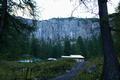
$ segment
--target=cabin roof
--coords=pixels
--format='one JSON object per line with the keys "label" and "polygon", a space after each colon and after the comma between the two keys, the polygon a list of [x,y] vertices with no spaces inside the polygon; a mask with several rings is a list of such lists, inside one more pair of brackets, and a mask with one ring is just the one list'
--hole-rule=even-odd
{"label": "cabin roof", "polygon": [[68,56],[60,56],[63,58],[71,58],[80,59],[84,59],[85,57],[81,55],[72,55]]}

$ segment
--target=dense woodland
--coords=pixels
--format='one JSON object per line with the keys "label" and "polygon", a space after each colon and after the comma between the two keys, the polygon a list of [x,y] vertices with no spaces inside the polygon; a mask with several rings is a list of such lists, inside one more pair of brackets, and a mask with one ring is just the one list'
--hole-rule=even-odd
{"label": "dense woodland", "polygon": [[[92,58],[98,57],[100,56],[104,56],[104,71],[103,71],[105,76],[104,77],[103,76],[104,80],[113,80],[119,80],[120,69],[118,69],[118,66],[119,64],[116,56],[119,56],[120,54],[120,3],[117,9],[115,14],[111,14],[109,17],[111,19],[113,19],[109,21],[113,23],[109,28],[108,19],[108,13],[102,9],[105,7],[106,7],[107,0],[98,0],[99,8],[100,21],[101,31],[101,35],[98,37],[97,38],[93,36],[92,39],[83,39],[80,37],[74,41],[67,38],[66,38],[62,41],[56,42],[54,43],[46,42],[35,37],[34,32],[37,28],[35,25],[36,9],[35,2],[32,0],[19,0],[19,2],[17,3],[12,0],[0,0],[0,60],[18,60],[27,55],[28,55],[32,58],[36,58],[45,59],[51,57],[59,58],[62,56],[61,55],[80,54],[86,57],[87,59]],[[29,25],[22,20],[16,17],[14,12],[16,9],[20,9],[24,10],[24,8],[27,8],[28,9],[30,14],[33,18],[33,25]],[[113,71],[111,78],[109,78],[107,77],[111,75],[111,71]],[[112,36],[111,37],[110,31],[112,32]],[[110,58],[114,59],[111,62]],[[114,45],[115,50],[114,52],[113,46]],[[114,42],[112,43],[112,38]],[[113,67],[111,70],[109,69],[112,67]],[[104,27],[107,26],[108,24],[108,27]],[[103,52],[104,54],[104,55],[102,54]],[[116,77],[114,76],[115,74],[116,76]],[[80,0],[83,1],[85,0]],[[107,67],[109,66],[110,68]]]}
{"label": "dense woodland", "polygon": [[[85,56],[86,57],[91,57],[95,55],[95,56],[99,55],[103,55],[101,53],[101,48],[102,48],[101,44],[101,40],[100,36],[96,38],[97,37],[93,36],[92,39],[83,39],[80,37],[79,36],[77,40],[71,40],[67,38],[62,41],[58,41],[54,43],[52,42],[47,42],[43,40],[38,40],[40,39],[36,38],[34,33],[33,33],[37,28],[35,27],[35,23],[33,26],[28,25],[26,21],[26,23],[21,19],[18,18],[11,14],[14,8],[11,7],[12,3],[15,7],[19,7],[20,6],[13,4],[15,3],[9,2],[10,6],[7,8],[11,8],[8,15],[8,11],[7,14],[7,19],[9,20],[5,20],[9,23],[5,24],[7,26],[5,30],[1,35],[0,43],[1,41],[0,50],[1,56],[7,59],[7,57],[11,59],[16,59],[20,56],[22,57],[23,55],[28,54],[35,57],[41,58],[56,57],[60,57],[62,55],[79,54],[81,54]],[[117,31],[113,31],[113,35],[115,43],[115,45],[117,53],[119,53],[119,18],[119,6],[116,14],[112,14],[111,13],[110,18],[114,18],[113,19],[112,21],[114,25],[112,27],[115,29],[117,29]],[[1,3],[2,5],[2,2]],[[2,10],[2,7],[1,8]],[[75,44],[72,44],[73,43]]]}
{"label": "dense woodland", "polygon": [[[101,53],[100,46],[100,39],[93,36],[93,39],[83,40],[80,36],[77,40],[71,41],[71,40],[67,38],[62,41],[59,41],[54,43],[46,42],[42,40],[40,40],[36,38],[34,33],[35,29],[38,29],[34,26],[36,25],[34,23],[33,26],[28,25],[26,21],[26,24],[22,19],[15,17],[17,16],[11,15],[14,10],[14,7],[22,8],[21,7],[23,6],[18,6],[23,4],[15,4],[14,2],[10,1],[8,1],[8,10],[9,8],[11,9],[7,12],[5,22],[7,22],[7,24],[5,24],[6,28],[4,30],[4,28],[2,29],[0,43],[1,43],[0,47],[1,59],[17,59],[25,55],[30,55],[34,57],[42,58],[55,57],[60,57],[62,55],[79,54],[85,55],[85,57],[90,57],[90,55],[97,55]],[[24,5],[32,5],[28,3],[30,2],[25,2]],[[71,43],[74,42],[74,44]],[[12,6],[13,4],[14,6]],[[32,16],[34,16],[33,14]],[[1,3],[2,5],[2,2]],[[2,10],[2,7],[1,8]],[[89,49],[90,48],[92,49]],[[92,52],[93,51],[95,52]]]}

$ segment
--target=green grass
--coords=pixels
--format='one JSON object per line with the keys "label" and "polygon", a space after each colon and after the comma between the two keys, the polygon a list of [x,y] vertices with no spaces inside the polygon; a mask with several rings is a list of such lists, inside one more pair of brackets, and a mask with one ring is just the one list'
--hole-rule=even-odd
{"label": "green grass", "polygon": [[[75,65],[75,61],[68,59],[60,59],[62,60],[52,61],[45,61],[33,63],[21,63],[13,61],[1,61],[0,64],[0,80],[33,80],[35,78],[39,78],[41,80],[45,80],[53,78],[57,76],[62,75],[67,71],[65,70],[69,70]],[[103,63],[103,58],[99,57],[95,57],[97,58],[92,58],[88,60],[87,61],[86,65],[85,66],[85,70],[79,72],[77,76],[76,74],[76,77],[71,80],[99,80],[101,79]],[[86,71],[93,66],[94,64],[96,67],[95,71],[90,72]],[[119,60],[120,62],[120,57]]]}
{"label": "green grass", "polygon": [[0,68],[0,80],[33,80],[35,78],[39,78],[40,80],[44,80],[48,79],[64,74],[66,71],[67,70],[71,69],[72,67],[75,63],[75,61],[66,59],[62,60],[52,61],[47,61],[32,63],[21,63],[13,61],[1,61],[0,64],[1,65]]}

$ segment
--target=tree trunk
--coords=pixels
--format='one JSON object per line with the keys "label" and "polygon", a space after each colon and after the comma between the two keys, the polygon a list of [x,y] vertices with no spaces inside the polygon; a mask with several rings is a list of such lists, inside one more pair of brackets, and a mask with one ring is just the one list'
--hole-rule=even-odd
{"label": "tree trunk", "polygon": [[7,12],[7,0],[2,0],[2,11],[0,24],[0,38],[3,31],[4,26],[5,28],[5,23],[7,16],[6,18]]}
{"label": "tree trunk", "polygon": [[100,23],[101,29],[101,33],[103,44],[104,61],[103,74],[103,80],[120,80],[120,76],[119,63],[116,55],[115,52],[113,45],[112,37],[110,28],[109,24],[109,20],[107,6],[107,0],[98,0],[99,10]]}

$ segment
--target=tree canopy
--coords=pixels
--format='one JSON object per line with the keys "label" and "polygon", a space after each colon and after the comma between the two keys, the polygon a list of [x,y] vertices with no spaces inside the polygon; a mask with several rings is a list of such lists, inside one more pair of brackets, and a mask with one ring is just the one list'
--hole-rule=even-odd
{"label": "tree canopy", "polygon": [[[16,57],[22,54],[27,53],[30,51],[27,49],[29,46],[29,38],[32,32],[35,31],[36,28],[35,25],[31,25],[26,22],[25,21],[23,18],[20,18],[16,16],[17,12],[17,10],[20,10],[22,14],[23,12],[25,15],[27,9],[27,11],[35,20],[36,14],[36,9],[35,2],[32,0],[16,0],[18,1],[14,0],[0,0],[0,55],[3,55],[4,57],[1,59],[6,59],[4,58],[6,55],[6,57],[10,56],[12,57]],[[25,13],[24,12],[25,10]]]}

